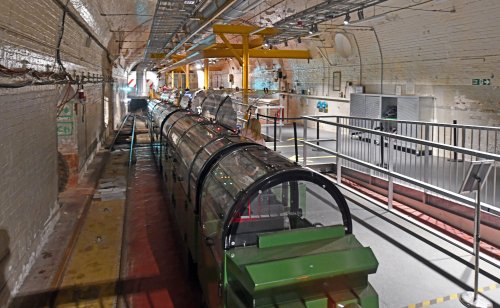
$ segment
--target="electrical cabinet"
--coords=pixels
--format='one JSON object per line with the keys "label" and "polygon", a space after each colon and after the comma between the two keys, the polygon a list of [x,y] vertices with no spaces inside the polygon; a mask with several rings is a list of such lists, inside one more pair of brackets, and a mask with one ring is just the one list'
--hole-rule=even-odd
{"label": "electrical cabinet", "polygon": [[432,121],[434,114],[434,97],[424,96],[401,96],[391,95],[369,94],[351,94],[350,107],[350,116],[355,117],[365,117],[375,119],[389,119],[409,121]]}
{"label": "electrical cabinet", "polygon": [[[362,117],[372,119],[381,119],[405,121],[428,122],[434,120],[434,108],[435,98],[427,96],[405,96],[391,95],[369,94],[351,94],[350,107],[350,117]],[[376,121],[377,127],[369,127],[371,122],[352,119],[351,124],[359,126],[374,129],[376,128],[406,136],[421,139],[425,138],[425,130],[423,126],[416,123],[397,123],[390,121]],[[421,147],[414,144],[409,144],[405,143],[407,149],[417,154],[421,154]],[[359,125],[365,123],[365,125]]]}

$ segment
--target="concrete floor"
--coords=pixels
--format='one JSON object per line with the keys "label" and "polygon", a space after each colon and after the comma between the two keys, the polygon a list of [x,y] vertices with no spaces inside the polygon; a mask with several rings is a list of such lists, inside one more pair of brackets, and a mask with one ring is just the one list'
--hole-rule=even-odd
{"label": "concrete floor", "polygon": [[146,139],[145,145],[136,149],[134,168],[128,169],[129,150],[119,149],[112,152],[102,150],[91,167],[91,171],[78,187],[72,188],[61,194],[61,215],[55,229],[20,290],[13,300],[12,307],[199,307],[201,294],[196,282],[190,279],[180,257],[180,248],[178,244],[173,222],[164,201],[160,179]]}
{"label": "concrete floor", "polygon": [[[473,285],[473,269],[471,263],[473,259],[471,255],[431,233],[403,219],[397,215],[367,201],[347,190],[341,189],[347,198],[353,219],[353,232],[363,245],[370,246],[373,250],[379,262],[378,272],[368,278],[379,294],[380,298],[380,307],[424,307],[432,300],[450,299],[441,303],[436,303],[434,307],[462,307],[456,296],[465,290],[470,290]],[[500,307],[500,261],[495,267],[482,261],[481,268],[485,273],[480,275],[479,287],[490,289],[482,293],[496,303],[496,307]]]}

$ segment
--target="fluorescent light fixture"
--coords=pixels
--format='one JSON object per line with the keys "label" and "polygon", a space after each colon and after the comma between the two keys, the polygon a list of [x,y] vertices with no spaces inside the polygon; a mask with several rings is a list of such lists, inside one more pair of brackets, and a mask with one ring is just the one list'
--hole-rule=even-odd
{"label": "fluorescent light fixture", "polygon": [[345,24],[343,25],[348,25],[351,18],[349,14],[350,13],[347,13],[345,19],[343,23]]}
{"label": "fluorescent light fixture", "polygon": [[363,9],[359,9],[357,12],[358,20],[363,20],[364,18],[364,13]]}

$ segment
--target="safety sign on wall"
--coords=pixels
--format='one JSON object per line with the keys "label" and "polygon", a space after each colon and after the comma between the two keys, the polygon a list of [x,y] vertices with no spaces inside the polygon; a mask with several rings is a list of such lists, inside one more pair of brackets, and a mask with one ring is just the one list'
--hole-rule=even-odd
{"label": "safety sign on wall", "polygon": [[491,79],[472,79],[472,85],[491,85]]}
{"label": "safety sign on wall", "polygon": [[328,103],[325,101],[318,101],[317,104],[318,111],[321,112],[327,113],[328,111]]}

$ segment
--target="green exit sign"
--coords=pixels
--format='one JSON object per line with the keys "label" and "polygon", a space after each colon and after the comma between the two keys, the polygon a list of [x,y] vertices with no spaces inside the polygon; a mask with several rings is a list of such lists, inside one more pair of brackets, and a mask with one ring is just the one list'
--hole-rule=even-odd
{"label": "green exit sign", "polygon": [[472,79],[472,85],[491,85],[491,79]]}

